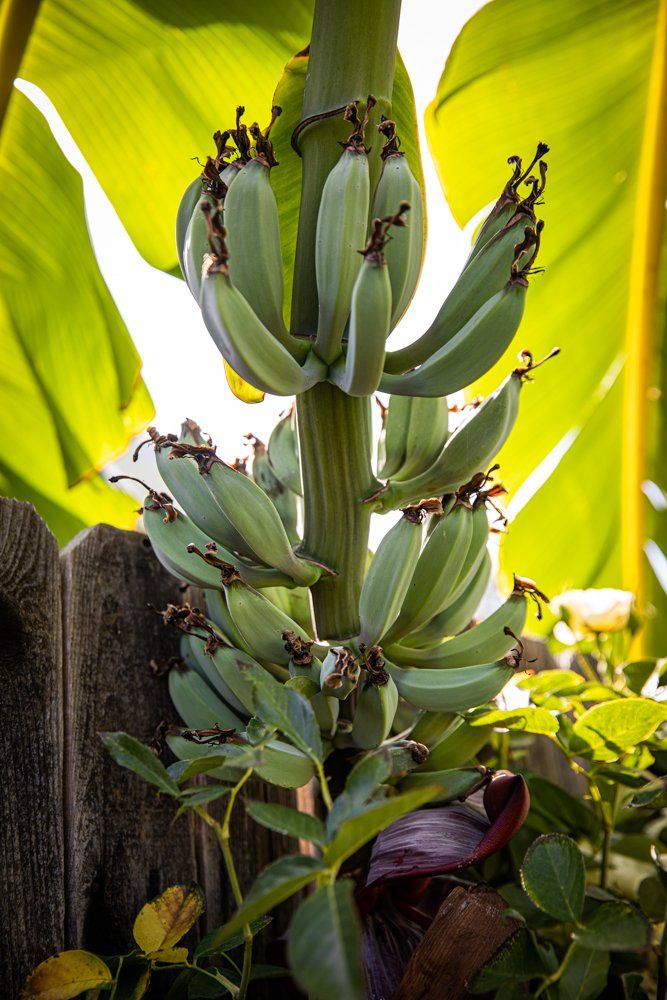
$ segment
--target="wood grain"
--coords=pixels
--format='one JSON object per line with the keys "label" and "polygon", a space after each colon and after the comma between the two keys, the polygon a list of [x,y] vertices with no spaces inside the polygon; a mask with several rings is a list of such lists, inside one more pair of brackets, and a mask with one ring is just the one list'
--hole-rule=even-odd
{"label": "wood grain", "polygon": [[0,786],[0,933],[3,938],[0,959],[0,997],[15,998],[29,970],[63,944],[61,938],[65,905],[63,889],[64,851],[62,796],[62,654],[60,638],[61,612],[57,542],[29,503],[0,498],[0,686]]}
{"label": "wood grain", "polygon": [[175,819],[175,803],[114,762],[100,743],[100,732],[123,730],[142,740],[149,739],[162,718],[177,722],[164,678],[156,679],[149,670],[149,659],[165,660],[178,652],[177,634],[165,628],[148,604],[158,607],[180,600],[179,583],[158,564],[144,536],[100,524],[78,535],[62,552],[65,668],[65,723],[67,738],[64,764],[66,833],[66,939],[68,947],[87,947],[107,954],[130,946],[133,920],[140,906],[170,884],[195,880],[198,874],[192,816]]}
{"label": "wood grain", "polygon": [[474,975],[491,957],[499,947],[520,925],[518,921],[502,915],[507,905],[494,890],[484,886],[467,889],[459,886],[448,895],[421,943],[415,951],[392,1000],[461,1000],[470,996],[467,987]]}

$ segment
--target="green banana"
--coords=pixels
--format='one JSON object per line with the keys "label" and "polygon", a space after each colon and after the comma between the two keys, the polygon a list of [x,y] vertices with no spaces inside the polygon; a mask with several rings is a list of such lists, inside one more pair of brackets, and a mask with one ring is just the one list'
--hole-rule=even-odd
{"label": "green banana", "polygon": [[[539,196],[543,193],[546,180],[546,163],[540,159],[550,150],[547,144],[540,142],[537,147],[535,155],[524,171],[521,158],[517,156],[508,157],[508,162],[512,167],[512,174],[491,211],[477,231],[466,266],[485,244],[510,222],[517,213],[521,213],[531,222],[535,223],[534,206]],[[529,174],[539,160],[540,183],[533,183],[531,192],[528,197],[522,200],[518,192],[519,184],[533,182],[533,178],[529,178]]]}
{"label": "green banana", "polygon": [[314,634],[309,590],[305,588],[290,588],[278,587],[276,588],[261,588],[264,596],[268,599],[277,607],[299,624],[300,633]]}
{"label": "green banana", "polygon": [[400,695],[416,707],[446,712],[461,712],[480,705],[495,698],[513,675],[518,663],[518,657],[510,656],[493,662],[459,668],[439,669],[404,668],[394,665],[387,661],[386,668],[395,683]]}
{"label": "green banana", "polygon": [[523,314],[528,283],[525,276],[521,275],[510,279],[503,289],[487,300],[453,338],[419,367],[403,375],[385,375],[380,382],[380,389],[385,392],[414,396],[442,397],[460,390],[469,385],[488,371],[502,356],[516,334]]}
{"label": "green banana", "polygon": [[492,565],[489,553],[485,552],[476,573],[465,591],[442,611],[420,628],[406,637],[411,647],[425,647],[439,644],[446,636],[455,635],[468,625],[479,605],[488,585],[491,574]]}
{"label": "green banana", "polygon": [[241,649],[247,653],[250,653],[241,634],[235,625],[229,611],[225,594],[217,590],[206,590],[206,610],[209,618],[234,648]]}
{"label": "green banana", "polygon": [[319,578],[323,571],[322,566],[298,557],[294,553],[279,514],[271,500],[251,478],[219,459],[213,447],[179,444],[172,446],[172,456],[181,461],[189,456],[196,460],[202,478],[214,501],[224,512],[234,527],[243,537],[258,559],[281,570],[299,585],[310,586]]}
{"label": "green banana", "polygon": [[219,559],[232,564],[246,582],[258,588],[293,585],[291,578],[282,572],[265,567],[251,565],[224,548],[212,547],[209,538],[200,531],[185,514],[176,511],[167,502],[166,507],[172,509],[176,516],[165,515],[165,495],[151,491],[143,503],[143,523],[156,555],[160,562],[176,576],[194,585],[206,588],[222,589],[220,570],[217,566]]}
{"label": "green banana", "polygon": [[480,767],[466,768],[439,770],[427,773],[411,772],[402,779],[400,784],[401,790],[407,791],[434,784],[442,785],[442,792],[430,801],[445,803],[464,799],[488,783],[488,772],[486,768]]}
{"label": "green banana", "polygon": [[168,678],[169,693],[174,706],[187,726],[194,729],[205,729],[218,725],[221,729],[234,730],[241,733],[246,725],[214,691],[196,671],[189,669],[181,670],[174,668],[169,671]]}
{"label": "green banana", "polygon": [[378,387],[382,375],[385,352],[385,344],[390,328],[392,293],[388,270],[383,252],[388,224],[376,218],[373,225],[373,232],[367,246],[362,253],[363,260],[352,291],[350,311],[348,341],[344,356],[331,369],[329,379],[350,396],[367,396],[373,394]]}
{"label": "green banana", "polygon": [[323,734],[329,737],[333,737],[336,731],[340,709],[340,702],[337,698],[328,696],[322,691],[317,691],[310,699],[318,724]]}
{"label": "green banana", "polygon": [[[252,702],[252,689],[246,680],[246,703],[244,704],[236,695],[233,688],[241,685],[236,684],[237,676],[243,685],[243,679],[236,664],[235,657],[243,657],[248,655],[238,650],[233,650],[227,646],[218,646],[212,655],[205,651],[203,639],[193,634],[181,636],[181,655],[185,660],[235,712],[242,716],[249,716],[255,714]],[[192,662],[183,655],[191,653]],[[228,683],[228,676],[232,679],[233,687]]]}
{"label": "green banana", "polygon": [[316,229],[315,252],[316,279],[319,305],[317,334],[313,351],[329,366],[340,356],[343,332],[349,316],[352,292],[361,264],[357,249],[365,244],[370,196],[368,152],[364,144],[364,130],[372,104],[369,98],[364,116],[359,120],[356,103],[348,105],[344,117],[353,124],[354,129],[338,161],[329,174],[322,190]]}
{"label": "green banana", "polygon": [[199,445],[206,443],[197,424],[188,420],[183,423],[179,438],[174,435],[160,435],[154,427],[148,427],[148,433],[153,443],[158,472],[170,493],[187,513],[194,524],[202,533],[222,546],[247,558],[253,559],[257,558],[243,538],[211,496],[194,461],[188,458],[172,458],[174,444]]}
{"label": "green banana", "polygon": [[297,495],[285,486],[277,477],[270,463],[267,447],[257,437],[250,435],[246,435],[252,443],[253,450],[252,477],[255,482],[273,503],[280,517],[291,545],[296,546],[300,541],[298,530],[298,510]]}
{"label": "green banana", "polygon": [[[243,640],[243,648],[251,650],[258,659],[288,667],[292,656],[283,637],[283,632],[294,633],[307,641],[312,641],[310,636],[304,635],[298,624],[258,592],[244,583],[238,573],[230,565],[228,573],[223,575],[227,605],[232,620]],[[315,649],[319,656],[321,646]]]}
{"label": "green banana", "polygon": [[416,563],[397,618],[382,637],[383,646],[389,646],[402,637],[420,627],[441,610],[456,582],[459,570],[469,548],[472,536],[473,524],[472,510],[467,502],[457,502],[451,510],[439,517]]}
{"label": "green banana", "polygon": [[346,647],[333,647],[329,651],[323,661],[320,672],[320,688],[329,696],[341,700],[345,700],[357,686],[360,675],[360,669],[359,664],[351,650]]}
{"label": "green banana", "polygon": [[393,679],[385,674],[385,679],[380,683],[375,679],[376,675],[371,674],[366,682],[360,687],[353,722],[351,734],[355,744],[362,749],[373,749],[381,744],[388,737],[398,705],[398,691]]}
{"label": "green banana", "polygon": [[505,656],[514,645],[525,624],[527,604],[526,595],[521,591],[514,591],[507,600],[485,620],[436,647],[425,649],[410,648],[401,644],[387,645],[388,655],[400,666],[445,669],[465,667],[471,663],[487,662]]}
{"label": "green banana", "polygon": [[325,377],[327,369],[311,351],[302,366],[262,323],[242,294],[231,282],[223,253],[212,259],[202,281],[200,303],[205,324],[218,349],[234,371],[256,388],[275,395],[291,395],[303,393]]}
{"label": "green banana", "polygon": [[378,496],[381,509],[392,509],[426,494],[451,493],[488,469],[492,460],[504,444],[513,428],[518,414],[520,394],[524,381],[532,381],[533,371],[559,353],[560,348],[556,348],[536,363],[528,350],[521,351],[520,358],[525,362],[513,370],[500,386],[478,408],[474,408],[471,416],[456,429],[429,470],[419,476],[401,483],[390,483]]}
{"label": "green banana", "polygon": [[526,217],[518,213],[510,223],[488,241],[464,269],[430,327],[418,340],[402,349],[386,353],[385,372],[389,375],[403,373],[422,364],[452,341],[489,299],[502,290],[513,275],[520,273],[525,274],[533,262],[539,243],[538,229],[526,224]]}
{"label": "green banana", "polygon": [[374,195],[371,212],[372,217],[387,218],[401,202],[410,205],[410,215],[407,225],[397,229],[385,252],[392,293],[392,309],[390,327],[394,328],[407,309],[417,286],[422,265],[425,237],[424,212],[424,198],[418,182],[412,173],[406,155],[400,151],[400,143],[396,134],[395,123],[383,116],[377,129],[387,138],[381,154],[383,162],[382,172]]}
{"label": "green banana", "polygon": [[486,497],[482,492],[473,502],[472,532],[470,544],[464,560],[456,583],[443,609],[449,608],[466,591],[475,576],[487,550],[487,546],[489,535],[489,521],[486,506]]}
{"label": "green banana", "polygon": [[408,397],[396,396],[389,399],[387,407],[382,407],[382,427],[378,445],[378,476],[383,479],[393,478],[399,471],[406,459],[407,439],[410,420],[412,400]]}
{"label": "green banana", "polygon": [[418,500],[422,497],[455,492],[477,473],[488,468],[512,430],[518,413],[519,397],[523,381],[535,365],[527,365],[515,369],[493,393],[460,424],[448,439],[440,454],[430,468],[419,476],[400,482],[392,481],[380,491],[368,498],[383,512]]}
{"label": "green banana", "polygon": [[178,258],[181,271],[185,278],[184,251],[188,227],[195,211],[202,198],[203,190],[203,180],[200,174],[187,187],[180,201],[176,219],[176,245]]}
{"label": "green banana", "polygon": [[415,397],[410,400],[409,420],[406,433],[405,459],[392,477],[400,480],[409,479],[420,474],[429,468],[443,448],[449,434],[449,412],[446,398],[430,397]]}
{"label": "green banana", "polygon": [[362,586],[359,605],[360,617],[360,640],[369,645],[373,645],[384,635],[397,618],[412,580],[414,570],[420,555],[423,534],[422,523],[426,511],[421,507],[409,507],[404,509],[401,518],[382,539],[372,560]]}
{"label": "green banana", "polygon": [[284,487],[299,496],[303,496],[303,490],[301,478],[295,410],[294,405],[276,424],[270,436],[267,447],[269,463],[276,478]]}
{"label": "green banana", "polygon": [[[307,345],[290,336],[283,319],[283,275],[278,208],[269,177],[271,168],[275,165],[272,146],[268,137],[270,126],[263,136],[262,150],[241,168],[224,201],[224,216],[229,254],[229,276],[236,289],[241,293],[263,325],[294,357],[303,357],[307,351]],[[274,109],[273,125],[278,109]]]}
{"label": "green banana", "polygon": [[431,772],[460,767],[471,762],[488,741],[494,727],[473,727],[463,718],[459,717],[454,720],[438,741],[429,745],[429,756],[418,768],[418,772]]}
{"label": "green banana", "polygon": [[458,717],[453,713],[445,712],[421,711],[409,737],[427,746],[429,750],[437,744],[449,730],[452,724]]}
{"label": "green banana", "polygon": [[199,301],[202,287],[202,274],[205,257],[211,253],[208,222],[209,213],[214,216],[219,215],[222,210],[222,203],[211,194],[203,193],[197,203],[192,214],[185,233],[182,255],[182,268],[184,277],[190,291],[196,300]]}

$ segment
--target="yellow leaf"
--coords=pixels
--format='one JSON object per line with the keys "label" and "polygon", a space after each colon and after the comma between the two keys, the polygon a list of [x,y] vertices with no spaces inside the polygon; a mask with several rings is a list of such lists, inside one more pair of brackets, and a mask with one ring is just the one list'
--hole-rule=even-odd
{"label": "yellow leaf", "polygon": [[106,964],[96,956],[83,950],[73,950],[60,953],[39,964],[26,981],[22,994],[23,998],[36,998],[36,1000],[68,1000],[81,994],[86,991],[111,984],[113,980],[112,974]]}
{"label": "yellow leaf", "polygon": [[144,905],[136,918],[133,929],[134,939],[145,954],[152,955],[156,952],[166,952],[188,932],[204,910],[204,901],[202,893],[198,886],[192,884],[187,886],[177,885],[169,887],[156,899]]}
{"label": "yellow leaf", "polygon": [[234,395],[242,401],[251,404],[262,402],[265,396],[265,393],[257,389],[238,375],[230,365],[223,359],[225,374],[229,387]]}
{"label": "yellow leaf", "polygon": [[181,963],[187,960],[188,956],[188,949],[184,947],[174,947],[150,953],[147,957],[156,962],[171,963]]}

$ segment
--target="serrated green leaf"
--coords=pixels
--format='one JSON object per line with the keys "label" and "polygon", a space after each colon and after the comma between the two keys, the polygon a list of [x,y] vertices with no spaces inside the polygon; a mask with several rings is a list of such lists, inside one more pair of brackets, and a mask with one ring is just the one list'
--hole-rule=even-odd
{"label": "serrated green leaf", "polygon": [[263,826],[288,836],[306,840],[321,846],[326,842],[326,830],[321,820],[316,817],[282,804],[257,801],[245,801],[246,812],[257,822]]}
{"label": "serrated green leaf", "polygon": [[391,753],[385,749],[365,755],[352,769],[347,778],[344,790],[335,800],[326,820],[326,827],[329,839],[333,837],[343,821],[348,819],[362,811],[373,794],[378,788],[392,774],[392,760]]}
{"label": "serrated green leaf", "polygon": [[[244,943],[244,938],[242,930],[221,941],[214,943],[214,936],[218,936],[218,929],[215,929],[204,937],[195,950],[193,958],[198,959],[210,955],[228,951],[240,946]],[[272,922],[272,918],[268,916],[263,916],[253,920],[250,924],[250,931],[254,936],[267,926]]]}
{"label": "serrated green leaf", "polygon": [[558,730],[558,723],[554,716],[546,708],[534,707],[506,710],[492,710],[488,712],[483,711],[469,719],[469,725],[474,726],[493,726],[515,731],[519,731],[537,734],[555,734]]}
{"label": "serrated green leaf", "polygon": [[605,952],[614,951],[629,951],[642,950],[648,947],[651,934],[650,926],[643,914],[627,901],[603,902],[586,922],[585,926],[575,930],[573,937],[584,948]]}
{"label": "serrated green leaf", "polygon": [[349,879],[323,885],[302,903],[291,922],[288,939],[288,959],[296,978],[309,995],[322,1000],[365,1000],[367,995],[362,963],[360,925],[352,899],[353,885]]}
{"label": "serrated green leaf", "polygon": [[574,723],[570,745],[571,751],[596,761],[613,761],[619,759],[625,753],[653,735],[660,725],[667,720],[667,705],[643,698],[633,698],[621,701],[599,704],[590,709]]}
{"label": "serrated green leaf", "polygon": [[599,951],[593,951],[575,946],[565,970],[558,983],[558,994],[559,1000],[591,1000],[603,996],[607,983],[610,960],[609,955]]}
{"label": "serrated green leaf", "polygon": [[323,750],[319,727],[312,707],[308,700],[296,691],[278,682],[260,667],[249,667],[244,673],[253,685],[254,691],[253,697],[256,713],[265,724],[275,727],[290,739],[294,746],[313,759],[323,761]]}
{"label": "serrated green leaf", "polygon": [[545,912],[563,922],[578,923],[583,912],[585,885],[585,874],[583,857],[575,842],[569,837],[555,833],[540,837],[528,848],[521,869],[521,882],[524,889],[534,903]]}
{"label": "serrated green leaf", "polygon": [[169,775],[164,766],[150,749],[130,735],[122,732],[100,734],[102,742],[113,758],[118,764],[134,772],[147,781],[157,786],[161,791],[174,796],[179,795],[179,789],[176,783]]}
{"label": "serrated green leaf", "polygon": [[645,659],[627,663],[623,668],[623,673],[625,676],[628,687],[635,694],[640,695],[645,685],[657,666],[658,661],[655,659]]}
{"label": "serrated green leaf", "polygon": [[313,881],[324,868],[322,861],[311,856],[303,855],[292,855],[279,858],[266,867],[260,874],[245,897],[244,904],[232,917],[228,922],[211,935],[211,947],[215,946],[219,942],[223,942],[237,932],[245,925],[260,917]]}
{"label": "serrated green leaf", "polygon": [[487,993],[500,987],[507,983],[521,983],[545,974],[545,967],[530,935],[525,929],[520,928],[509,937],[492,957],[473,977],[468,989],[474,995]]}
{"label": "serrated green leaf", "polygon": [[369,805],[362,813],[341,823],[334,837],[325,849],[323,857],[326,866],[339,865],[380,832],[401,816],[418,808],[438,795],[441,790],[436,784],[425,788],[409,791],[378,803]]}

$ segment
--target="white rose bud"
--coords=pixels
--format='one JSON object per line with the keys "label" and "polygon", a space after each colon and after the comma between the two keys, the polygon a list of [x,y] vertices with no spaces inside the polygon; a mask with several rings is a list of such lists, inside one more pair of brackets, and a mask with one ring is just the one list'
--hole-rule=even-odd
{"label": "white rose bud", "polygon": [[567,591],[555,598],[551,605],[555,613],[559,613],[577,638],[592,634],[617,632],[627,627],[635,602],[635,596],[631,592],[610,588],[592,589]]}

